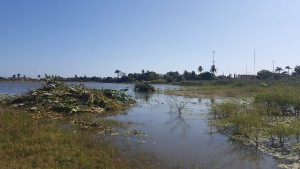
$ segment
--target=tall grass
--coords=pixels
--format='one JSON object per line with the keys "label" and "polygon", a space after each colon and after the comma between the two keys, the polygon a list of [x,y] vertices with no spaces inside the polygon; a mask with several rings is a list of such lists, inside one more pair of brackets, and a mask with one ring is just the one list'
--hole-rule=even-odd
{"label": "tall grass", "polygon": [[220,81],[207,81],[209,82],[202,81],[194,84],[188,83],[182,88],[178,90],[170,90],[166,91],[167,94],[178,95],[188,96],[195,97],[203,97],[201,96],[210,97],[218,96],[223,97],[231,97],[236,98],[249,97],[253,97],[260,93],[263,93],[269,91],[273,92],[274,91],[286,91],[298,93],[300,92],[300,88],[299,83],[292,81],[271,81],[249,80],[232,80],[224,81],[218,80]]}
{"label": "tall grass", "polygon": [[[39,120],[35,120],[25,112],[18,112],[10,110],[0,110],[0,164],[1,168],[105,168],[110,169],[119,168],[123,169],[132,168],[140,168],[141,164],[139,161],[131,160],[124,160],[116,149],[109,144],[101,144],[92,134],[85,132],[72,132],[58,127],[55,121],[47,119]],[[143,164],[141,168],[149,168],[149,166]]]}

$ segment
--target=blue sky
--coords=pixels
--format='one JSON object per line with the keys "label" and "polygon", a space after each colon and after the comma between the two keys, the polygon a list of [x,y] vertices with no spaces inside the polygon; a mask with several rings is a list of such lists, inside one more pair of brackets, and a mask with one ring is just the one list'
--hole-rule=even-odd
{"label": "blue sky", "polygon": [[215,63],[218,75],[230,73],[245,74],[247,69],[248,74],[254,74],[253,58],[254,48],[256,52],[256,71],[263,69],[272,70],[273,60],[276,66],[284,67],[288,65],[293,68],[300,63],[300,0],[294,0],[25,0],[0,0],[0,76],[11,76],[18,73],[33,77],[43,73],[65,76],[112,76],[116,76],[113,72],[117,69],[127,73],[134,72],[141,72],[142,69],[165,73],[169,71],[197,71],[197,67],[201,65],[207,71],[212,64],[212,51],[215,51]]}

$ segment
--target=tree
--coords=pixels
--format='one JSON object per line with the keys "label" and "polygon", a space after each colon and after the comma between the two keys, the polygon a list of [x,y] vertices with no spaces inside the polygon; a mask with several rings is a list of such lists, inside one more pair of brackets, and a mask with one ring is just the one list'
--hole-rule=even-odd
{"label": "tree", "polygon": [[182,76],[180,75],[178,71],[174,72],[170,71],[171,72],[167,72],[165,75],[166,77],[170,76],[174,79],[173,80],[177,81],[181,81],[182,80]]}
{"label": "tree", "polygon": [[257,71],[257,75],[259,79],[264,79],[271,78],[273,74],[273,73],[267,70],[262,70],[258,72]]}
{"label": "tree", "polygon": [[190,80],[196,80],[197,78],[197,76],[195,72],[196,71],[192,71],[190,74]]}
{"label": "tree", "polygon": [[118,79],[120,76],[121,71],[120,70],[116,70],[115,73],[117,73]]}
{"label": "tree", "polygon": [[38,79],[42,78],[41,77],[41,75],[38,75]]}
{"label": "tree", "polygon": [[20,77],[20,73],[17,74],[19,80]]}
{"label": "tree", "polygon": [[13,79],[17,78],[16,77],[15,73],[13,76]]}
{"label": "tree", "polygon": [[199,65],[198,70],[200,74],[203,70],[203,67],[201,66],[200,67]]}
{"label": "tree", "polygon": [[212,65],[210,71],[211,73],[215,74],[217,71],[215,65]]}
{"label": "tree", "polygon": [[184,81],[185,80],[189,80],[190,78],[190,74],[186,69],[183,74]]}
{"label": "tree", "polygon": [[293,69],[289,66],[287,66],[284,68],[288,70],[288,74],[289,74],[289,70]]}
{"label": "tree", "polygon": [[215,76],[213,73],[208,72],[204,72],[200,74],[199,77],[201,80],[212,80],[216,77]]}
{"label": "tree", "polygon": [[276,67],[275,72],[279,72],[279,75],[283,69],[280,67]]}
{"label": "tree", "polygon": [[294,74],[296,75],[300,75],[300,66],[296,66],[294,69]]}

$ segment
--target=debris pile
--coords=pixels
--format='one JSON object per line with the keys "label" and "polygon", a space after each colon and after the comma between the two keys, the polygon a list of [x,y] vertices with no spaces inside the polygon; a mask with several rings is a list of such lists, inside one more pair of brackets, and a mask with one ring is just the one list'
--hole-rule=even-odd
{"label": "debris pile", "polygon": [[54,112],[66,114],[83,113],[96,113],[100,114],[106,111],[113,111],[122,109],[131,105],[135,102],[131,97],[125,94],[127,89],[122,90],[102,89],[101,90],[95,89],[91,89],[87,88],[82,84],[71,86],[64,84],[57,79],[59,78],[47,76],[44,83],[42,87],[36,90],[29,91],[28,93],[6,100],[5,103],[14,106],[12,107],[25,109],[29,111],[42,113],[43,112]]}

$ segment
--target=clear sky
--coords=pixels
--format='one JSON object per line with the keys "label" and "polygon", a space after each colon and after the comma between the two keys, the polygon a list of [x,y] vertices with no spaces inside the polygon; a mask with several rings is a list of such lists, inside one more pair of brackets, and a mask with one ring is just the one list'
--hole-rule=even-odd
{"label": "clear sky", "polygon": [[113,73],[118,69],[126,73],[139,72],[143,69],[163,73],[170,71],[197,71],[198,66],[202,66],[204,70],[209,70],[212,63],[212,51],[215,51],[215,63],[218,75],[231,73],[246,74],[246,66],[249,75],[254,73],[254,48],[256,52],[256,71],[263,69],[272,71],[274,59],[275,66],[283,67],[288,66],[293,68],[300,63],[300,0],[0,0],[0,76],[11,76],[18,73],[33,77],[46,73],[63,76],[109,76],[117,76]]}

